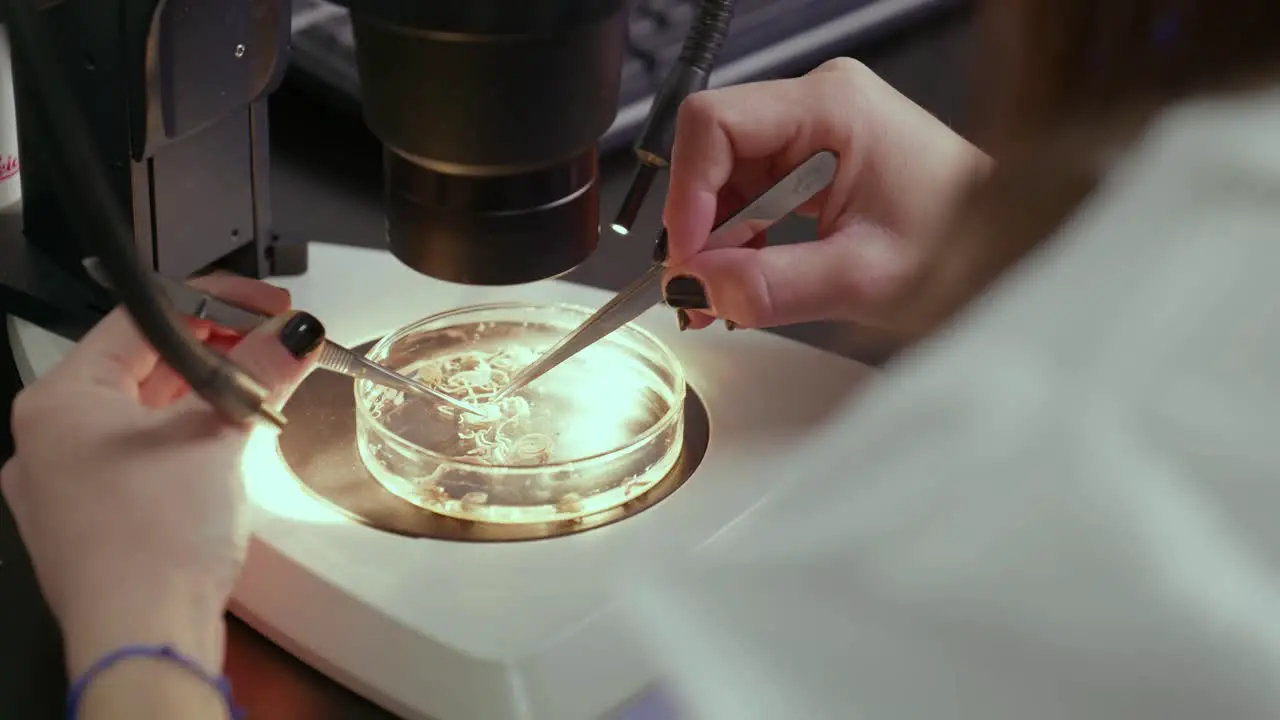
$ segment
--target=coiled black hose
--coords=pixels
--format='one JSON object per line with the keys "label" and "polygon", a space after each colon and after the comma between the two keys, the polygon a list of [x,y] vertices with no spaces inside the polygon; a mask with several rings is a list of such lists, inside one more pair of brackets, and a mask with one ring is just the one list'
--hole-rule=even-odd
{"label": "coiled black hose", "polygon": [[22,87],[38,100],[37,108],[46,127],[61,141],[45,146],[54,148],[45,159],[56,174],[65,209],[73,218],[83,246],[99,259],[104,272],[140,330],[166,363],[189,383],[192,389],[231,420],[239,423],[258,414],[280,425],[284,418],[265,404],[267,393],[258,383],[186,332],[164,295],[156,288],[149,272],[137,262],[128,222],[108,183],[105,168],[68,82],[53,53],[54,47],[33,0],[3,0],[15,61],[31,77]]}
{"label": "coiled black hose", "polygon": [[627,234],[633,225],[659,171],[669,167],[679,107],[689,95],[705,89],[727,36],[734,12],[735,0],[703,0],[696,17],[688,32],[679,57],[656,96],[645,125],[634,147],[639,165],[612,227],[618,234]]}
{"label": "coiled black hose", "polygon": [[717,60],[724,43],[734,12],[734,0],[706,0],[700,5],[699,12],[686,37],[678,62],[690,66],[709,76]]}

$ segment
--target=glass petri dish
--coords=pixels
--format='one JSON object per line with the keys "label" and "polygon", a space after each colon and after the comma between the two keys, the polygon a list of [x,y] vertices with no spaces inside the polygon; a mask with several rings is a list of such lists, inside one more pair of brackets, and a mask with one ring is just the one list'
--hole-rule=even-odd
{"label": "glass petri dish", "polygon": [[495,304],[463,308],[427,317],[384,338],[366,354],[371,359],[478,406],[484,415],[468,413],[431,399],[409,395],[362,380],[355,382],[356,432],[360,457],[374,478],[390,492],[426,510],[461,519],[492,523],[541,523],[571,520],[618,507],[652,488],[674,469],[683,448],[686,381],[683,369],[671,351],[647,331],[628,325],[540,378],[523,391],[496,404],[487,401],[514,374],[587,318],[592,310],[568,305]]}

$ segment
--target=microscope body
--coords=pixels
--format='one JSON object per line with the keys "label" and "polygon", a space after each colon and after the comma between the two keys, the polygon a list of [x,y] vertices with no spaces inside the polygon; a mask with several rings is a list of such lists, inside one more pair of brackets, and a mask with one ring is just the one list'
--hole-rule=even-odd
{"label": "microscope body", "polygon": [[[594,251],[599,225],[595,141],[613,123],[626,31],[626,0],[438,0],[350,0],[367,122],[385,146],[389,247],[399,259],[427,275],[476,284],[505,284],[541,279],[570,269]],[[39,8],[91,130],[114,193],[130,219],[137,259],[166,276],[182,278],[215,268],[255,277],[301,273],[307,266],[306,242],[280,238],[271,219],[268,96],[280,85],[288,65],[291,13],[290,0],[41,0]],[[41,128],[23,60],[14,58],[23,195],[22,233],[0,226],[0,308],[73,336],[115,304],[82,271],[84,231],[47,163],[55,137]]]}
{"label": "microscope body", "polygon": [[[47,26],[63,48],[64,74],[71,80],[120,204],[128,209],[139,260],[164,274],[182,278],[206,267],[219,266],[253,276],[306,268],[302,253],[277,266],[270,211],[266,96],[280,84],[286,66],[290,23],[288,0],[68,0],[49,4],[43,10]],[[34,116],[34,103],[23,101],[28,80],[21,63],[15,63],[20,152],[23,161],[24,226],[28,240],[60,266],[73,269],[81,263],[75,209],[64,206],[58,186],[45,160],[58,138],[43,130]]]}
{"label": "microscope body", "polygon": [[[57,46],[63,72],[86,118],[112,191],[130,223],[137,260],[167,276],[183,278],[208,269],[220,268],[254,277],[302,272],[307,265],[304,243],[284,248],[271,223],[267,97],[281,83],[288,59],[290,12],[289,0],[47,0],[39,6],[44,25]],[[9,265],[0,294],[4,309],[70,336],[82,331],[116,303],[83,273],[84,237],[76,207],[69,206],[50,163],[58,138],[42,125],[25,60],[13,58],[23,193],[21,234],[6,228],[0,260]]]}

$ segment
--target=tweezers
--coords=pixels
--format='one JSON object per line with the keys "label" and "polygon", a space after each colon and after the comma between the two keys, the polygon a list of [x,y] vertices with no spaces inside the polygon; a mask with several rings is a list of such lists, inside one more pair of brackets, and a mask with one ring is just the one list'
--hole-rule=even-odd
{"label": "tweezers", "polygon": [[[492,402],[497,402],[521,390],[540,377],[638,317],[662,301],[660,281],[665,271],[664,258],[656,256],[654,264],[637,279],[541,356],[516,374],[507,385],[493,396]],[[794,212],[828,186],[834,179],[838,165],[838,156],[832,151],[822,151],[812,156],[742,209],[716,226],[709,236],[707,247],[735,247],[743,244]]]}
{"label": "tweezers", "polygon": [[[427,396],[471,413],[481,414],[480,410],[470,404],[379,364],[348,348],[326,338],[317,352],[316,361],[318,367],[358,380],[362,379],[403,392]],[[232,304],[186,284],[155,273],[151,277],[179,314],[208,321],[222,328],[245,335],[254,330],[270,319],[268,315]],[[86,259],[84,264],[90,276],[105,287],[110,287],[96,259]]]}

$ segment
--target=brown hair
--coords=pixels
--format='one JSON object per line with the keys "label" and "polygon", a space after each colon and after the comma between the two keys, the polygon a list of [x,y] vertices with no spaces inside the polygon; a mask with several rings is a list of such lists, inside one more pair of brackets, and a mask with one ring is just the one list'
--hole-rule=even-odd
{"label": "brown hair", "polygon": [[969,194],[916,280],[895,305],[896,320],[917,333],[928,332],[954,315],[998,276],[1059,227],[1092,192],[1107,171],[1107,161],[1134,141],[1161,109],[1189,97],[1249,89],[1280,77],[1280,0],[985,0],[982,8],[983,54],[979,66],[989,73],[978,79],[987,93],[979,121],[983,143],[1000,160],[995,171]]}

